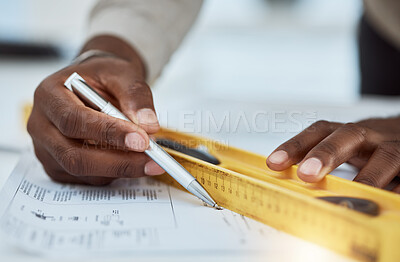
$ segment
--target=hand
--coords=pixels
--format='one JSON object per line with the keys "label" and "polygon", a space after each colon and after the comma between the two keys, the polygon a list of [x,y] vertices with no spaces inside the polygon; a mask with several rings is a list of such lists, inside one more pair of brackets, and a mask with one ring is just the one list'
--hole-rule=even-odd
{"label": "hand", "polygon": [[[78,65],[69,66],[47,77],[36,89],[34,97],[34,104],[27,128],[32,138],[35,152],[48,175],[56,181],[72,183],[85,183],[97,185],[106,184],[117,178],[124,177],[137,177],[145,175],[155,175],[165,173],[158,165],[142,152],[149,146],[149,134],[154,133],[160,128],[154,109],[151,90],[145,82],[144,69],[141,60],[132,48],[122,41],[112,37],[100,37],[91,41],[86,45],[85,49],[102,49],[109,52],[113,52],[120,58],[110,57],[94,57],[87,60]],[[71,91],[64,87],[63,83],[73,72],[77,72],[99,93],[107,99],[138,125],[109,116],[85,106]]]}
{"label": "hand", "polygon": [[[389,184],[400,172],[400,118],[389,118],[387,119],[370,119],[354,123],[349,123],[345,124],[332,122],[322,121],[317,122],[280,146],[267,158],[267,165],[273,170],[280,171],[289,167],[294,164],[299,163],[299,167],[297,173],[300,179],[307,182],[317,182],[324,178],[324,176],[343,163],[347,162],[361,169],[353,181],[355,181],[376,187],[383,188]],[[400,193],[400,186],[396,186],[393,191]]]}

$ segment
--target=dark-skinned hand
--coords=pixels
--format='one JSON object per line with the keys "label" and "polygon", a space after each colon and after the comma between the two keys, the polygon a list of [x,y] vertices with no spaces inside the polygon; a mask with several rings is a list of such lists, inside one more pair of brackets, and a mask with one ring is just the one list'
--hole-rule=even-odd
{"label": "dark-skinned hand", "polygon": [[[148,147],[149,135],[158,131],[159,125],[155,114],[151,90],[145,81],[145,74],[143,64],[136,52],[127,44],[116,38],[107,36],[101,36],[89,41],[82,51],[93,49],[99,49],[113,53],[117,57],[93,57],[77,65],[69,66],[51,75],[41,82],[35,91],[33,108],[28,123],[28,131],[32,138],[36,155],[47,173],[52,179],[61,182],[101,185],[106,184],[117,178],[126,177],[137,177],[145,175],[157,175],[165,172],[143,152]],[[93,88],[121,110],[125,115],[137,124],[114,118],[92,109],[83,104],[76,95],[64,87],[63,83],[74,72],[78,72]]]}
{"label": "dark-skinned hand", "polygon": [[[347,162],[360,170],[354,180],[374,187],[383,188],[387,186],[400,172],[400,118],[388,118],[386,119],[369,119],[355,123],[346,123],[348,124],[324,121],[318,121],[294,137],[278,147],[267,159],[267,165],[273,170],[280,171],[298,163],[299,167],[297,173],[299,178],[306,182],[319,182],[327,174],[343,163]],[[391,189],[395,192],[400,193],[400,186],[399,185]]]}

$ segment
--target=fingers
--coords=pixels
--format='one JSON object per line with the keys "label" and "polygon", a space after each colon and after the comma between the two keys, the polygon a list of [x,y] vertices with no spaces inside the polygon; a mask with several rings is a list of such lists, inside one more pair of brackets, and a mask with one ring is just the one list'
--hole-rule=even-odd
{"label": "fingers", "polygon": [[[372,186],[382,188],[386,186],[399,174],[400,170],[400,142],[396,141],[392,142],[387,142],[380,144],[370,158],[366,165],[361,170],[354,180],[355,181],[366,184]],[[392,191],[399,192],[400,187],[398,186]]]}
{"label": "fingers", "polygon": [[89,176],[118,178],[123,177],[137,177],[144,176],[146,171],[148,175],[153,175],[160,174],[164,172],[160,167],[156,170],[156,166],[144,169],[148,167],[147,163],[152,161],[144,153],[140,153],[117,150],[110,150],[98,149],[90,145],[84,146],[78,142],[68,140],[60,134],[52,134],[52,138],[57,139],[57,144],[54,144],[54,141],[48,141],[47,145],[47,149],[63,169],[71,175],[82,177]]}
{"label": "fingers", "polygon": [[[382,142],[386,140],[383,135],[363,125],[350,123],[344,125],[336,123],[319,122],[304,131],[279,147],[274,152],[267,160],[267,164],[273,169],[278,170],[286,168],[302,159],[299,165],[297,172],[299,178],[306,182],[318,182],[328,173],[340,165],[345,162],[351,162],[362,169],[354,180],[362,183],[377,187],[382,188],[389,184],[400,172],[400,144],[397,140],[388,142]],[[399,191],[400,187],[396,187],[394,191]]]}
{"label": "fingers", "polygon": [[400,194],[400,184],[399,184],[393,188],[392,191],[393,192],[399,194]]}
{"label": "fingers", "polygon": [[[65,137],[53,126],[49,123],[44,127],[44,122],[40,120],[41,127],[45,128],[46,132],[34,138],[41,142],[40,146],[44,148],[57,164],[51,163],[51,159],[43,154],[37,154],[45,167],[47,172],[56,180],[72,182],[68,180],[69,178],[63,175],[63,172],[78,177],[82,181],[91,181],[91,183],[98,183],[89,177],[121,178],[122,177],[137,177],[145,175],[157,175],[165,172],[143,153],[109,149],[100,149],[86,143],[79,142]],[[38,127],[31,123],[30,131],[34,131]],[[37,149],[39,146],[35,146]]]}
{"label": "fingers", "polygon": [[292,165],[297,163],[301,161],[308,152],[325,138],[329,135],[337,128],[343,124],[324,121],[318,121],[310,126],[300,133],[277,148],[267,159],[267,164],[271,169],[279,171],[286,169]]}
{"label": "fingers", "polygon": [[40,99],[47,99],[48,103],[41,103],[42,110],[48,118],[60,131],[65,136],[71,138],[94,140],[121,148],[125,148],[129,150],[142,152],[148,148],[149,139],[147,133],[141,128],[134,124],[104,114],[87,107],[72,93],[66,89],[53,88],[50,93],[47,89],[44,93],[39,91],[34,96],[40,96]]}
{"label": "fingers", "polygon": [[368,130],[355,124],[350,123],[342,126],[328,136],[307,153],[307,154],[300,163],[297,172],[299,178],[306,182],[315,182],[319,181],[327,174],[340,165],[356,155],[358,155],[366,140],[367,132]]}
{"label": "fingers", "polygon": [[154,133],[158,131],[160,127],[155,112],[153,101],[152,93],[148,85],[143,81],[132,79],[129,77],[116,77],[110,75],[102,77],[102,81],[107,87],[110,93],[114,95],[118,101],[122,112],[128,116],[133,121],[142,127],[147,133]]}
{"label": "fingers", "polygon": [[66,172],[62,168],[46,150],[42,147],[35,143],[35,153],[37,157],[42,163],[47,163],[43,167],[51,179],[57,182],[63,183],[84,184],[88,184],[97,186],[101,186],[106,185],[112,182],[116,178],[102,177],[82,177],[74,176]]}
{"label": "fingers", "polygon": [[[72,183],[84,182],[98,185],[108,183],[118,177],[135,177],[145,175],[155,175],[165,173],[158,165],[144,154],[131,151],[141,152],[148,148],[149,142],[148,132],[155,132],[159,128],[157,119],[155,115],[151,92],[148,86],[141,80],[143,76],[132,63],[119,59],[113,59],[100,58],[90,60],[86,63],[65,68],[45,79],[35,91],[34,106],[28,122],[28,130],[33,140],[36,154],[47,172],[54,180]],[[114,118],[87,107],[78,97],[63,86],[63,82],[71,73],[76,71],[80,73],[92,87],[119,108],[130,118],[140,125]],[[125,148],[130,151],[120,150]]]}

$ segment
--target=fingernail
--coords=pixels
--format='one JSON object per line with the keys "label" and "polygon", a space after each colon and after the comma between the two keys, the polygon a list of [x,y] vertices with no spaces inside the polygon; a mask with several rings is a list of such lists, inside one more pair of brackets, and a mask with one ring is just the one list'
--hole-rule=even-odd
{"label": "fingernail", "polygon": [[146,108],[142,108],[144,109],[140,109],[137,113],[137,117],[139,124],[148,125],[158,125],[158,121],[157,117],[155,113],[152,109]]}
{"label": "fingernail", "polygon": [[268,158],[269,161],[274,164],[281,164],[287,161],[288,159],[288,155],[286,151],[280,150],[271,154]]}
{"label": "fingernail", "polygon": [[128,133],[125,137],[125,146],[129,149],[137,151],[142,151],[146,150],[146,143],[144,139],[140,134],[136,133]]}
{"label": "fingernail", "polygon": [[147,175],[153,176],[154,175],[160,175],[166,172],[154,161],[150,161],[146,163],[144,169],[144,173]]}
{"label": "fingernail", "polygon": [[313,157],[308,159],[303,163],[301,165],[299,170],[302,174],[310,176],[317,176],[320,172],[322,168],[322,162],[318,159]]}

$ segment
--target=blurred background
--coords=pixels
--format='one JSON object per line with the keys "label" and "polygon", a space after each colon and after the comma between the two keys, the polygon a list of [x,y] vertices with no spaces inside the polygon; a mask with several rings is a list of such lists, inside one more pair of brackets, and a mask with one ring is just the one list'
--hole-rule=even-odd
{"label": "blurred background", "polygon": [[[197,22],[156,83],[152,84],[156,108],[162,124],[169,127],[175,127],[183,131],[200,133],[233,145],[267,155],[279,144],[318,119],[325,119],[337,121],[354,121],[364,117],[389,115],[399,111],[398,101],[374,101],[372,105],[368,99],[360,99],[359,92],[356,37],[358,21],[362,12],[362,0],[220,0],[216,1],[206,0]],[[31,143],[26,133],[23,118],[23,106],[31,102],[35,88],[46,76],[69,64],[84,41],[88,15],[95,1],[68,0],[0,1],[0,75],[2,94],[0,98],[1,119],[0,124],[0,151],[17,153]],[[257,131],[239,120],[242,115],[265,127]],[[228,114],[231,122],[227,128],[218,125]],[[204,117],[205,110],[212,113],[212,119],[217,125],[210,124],[210,117]],[[295,121],[287,121],[291,116]]]}
{"label": "blurred background", "polygon": [[[197,24],[173,59],[157,86],[164,87],[188,87],[187,79],[191,79],[191,89],[207,94],[242,100],[272,101],[279,99],[321,103],[332,102],[348,103],[357,99],[357,76],[355,39],[356,27],[361,11],[361,0],[282,0],[278,1],[256,0],[220,0],[218,1],[206,1]],[[46,46],[51,45],[65,57],[64,65],[74,56],[84,40],[88,14],[94,2],[90,0],[82,1],[75,0],[65,1],[40,0],[36,1],[19,0],[1,2],[0,7],[2,14],[0,18],[0,40],[7,42],[41,44]]]}
{"label": "blurred background", "polygon": [[[357,23],[361,12],[361,0],[287,0],[283,1],[251,0],[219,0],[206,2],[195,26],[169,64],[160,79],[153,86],[156,93],[163,97],[167,94],[182,94],[186,92],[199,96],[237,101],[268,102],[277,101],[302,103],[339,104],[354,102],[358,96],[358,84],[357,57],[355,41]],[[33,91],[44,77],[67,65],[76,54],[84,41],[88,15],[95,1],[63,0],[58,1],[44,0],[0,1],[0,40],[3,45],[3,51],[0,57],[0,78],[4,89],[9,90],[2,96],[1,106],[8,109],[8,113],[2,116],[7,118],[7,126],[3,121],[1,130],[7,130],[10,123],[17,125],[21,122],[19,113],[24,103],[32,100]],[[12,146],[21,142],[15,132],[11,132],[9,137],[3,133],[0,142]],[[21,56],[11,56],[6,48],[12,49],[12,44],[20,48]],[[24,53],[23,48],[39,53],[48,53],[48,57]],[[41,46],[49,50],[40,50]]]}

